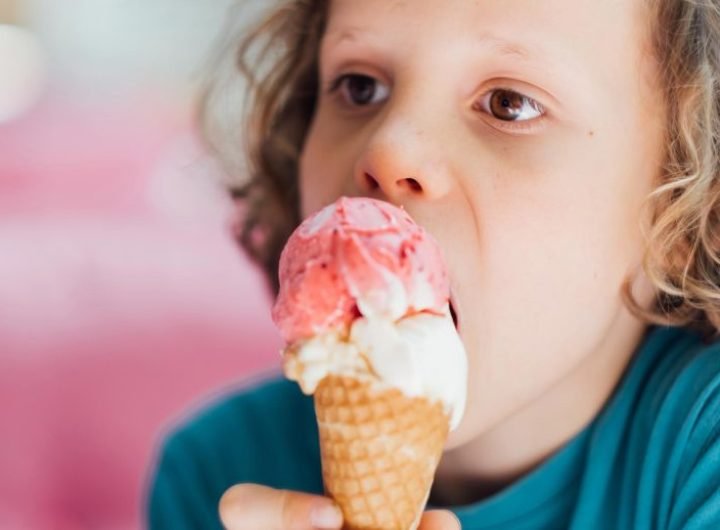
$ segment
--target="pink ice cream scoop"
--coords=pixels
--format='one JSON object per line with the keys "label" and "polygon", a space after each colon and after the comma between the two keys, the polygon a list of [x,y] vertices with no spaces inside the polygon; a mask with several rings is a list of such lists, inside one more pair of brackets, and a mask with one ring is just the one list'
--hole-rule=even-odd
{"label": "pink ice cream scoop", "polygon": [[279,267],[280,290],[272,315],[286,342],[290,343],[328,331],[347,327],[360,315],[367,317],[376,314],[397,319],[412,313],[427,312],[441,315],[446,309],[449,297],[449,281],[440,249],[436,241],[403,210],[388,203],[374,199],[343,197],[307,218],[290,237],[281,255]]}

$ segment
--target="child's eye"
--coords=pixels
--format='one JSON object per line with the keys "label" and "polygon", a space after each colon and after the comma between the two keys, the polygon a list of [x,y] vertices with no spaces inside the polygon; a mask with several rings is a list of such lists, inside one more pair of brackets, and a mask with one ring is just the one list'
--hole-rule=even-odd
{"label": "child's eye", "polygon": [[344,74],[337,78],[332,84],[329,90],[331,93],[339,91],[346,103],[353,106],[366,106],[384,101],[389,95],[389,87],[380,83],[376,78],[361,74]]}
{"label": "child's eye", "polygon": [[508,89],[495,89],[485,94],[478,102],[473,105],[473,109],[484,112],[499,120],[508,122],[521,121],[527,121],[542,116],[545,112],[544,107],[530,97]]}

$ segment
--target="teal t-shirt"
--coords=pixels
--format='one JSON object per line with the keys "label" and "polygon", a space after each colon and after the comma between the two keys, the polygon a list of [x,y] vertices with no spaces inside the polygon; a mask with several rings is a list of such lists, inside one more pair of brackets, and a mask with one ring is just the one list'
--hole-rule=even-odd
{"label": "teal t-shirt", "polygon": [[[704,344],[695,334],[683,328],[651,327],[610,399],[593,421],[540,466],[493,496],[473,504],[452,508],[466,530],[497,529],[527,530],[532,529],[720,529],[720,343]],[[323,493],[317,432],[312,399],[303,395],[296,384],[279,378],[249,387],[223,399],[190,418],[167,437],[154,470],[147,500],[148,523],[152,529],[220,529],[217,504],[223,492],[234,483],[249,482],[314,493]]]}

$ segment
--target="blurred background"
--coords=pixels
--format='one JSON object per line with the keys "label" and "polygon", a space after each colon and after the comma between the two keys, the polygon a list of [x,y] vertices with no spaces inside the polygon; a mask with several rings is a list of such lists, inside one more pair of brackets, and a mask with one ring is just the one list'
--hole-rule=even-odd
{"label": "blurred background", "polygon": [[142,527],[142,503],[148,471],[163,432],[189,412],[253,379],[278,369],[280,341],[269,319],[270,300],[264,281],[231,240],[227,226],[235,211],[222,191],[220,171],[203,152],[193,125],[193,105],[212,49],[231,16],[241,28],[269,4],[269,0],[0,0],[0,423],[0,529],[121,529]]}

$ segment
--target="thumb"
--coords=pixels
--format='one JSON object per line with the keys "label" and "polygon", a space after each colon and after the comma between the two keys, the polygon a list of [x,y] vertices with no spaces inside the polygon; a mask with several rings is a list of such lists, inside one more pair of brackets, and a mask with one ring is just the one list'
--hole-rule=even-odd
{"label": "thumb", "polygon": [[459,519],[452,512],[445,510],[432,510],[424,513],[419,526],[417,530],[461,530],[461,525]]}

